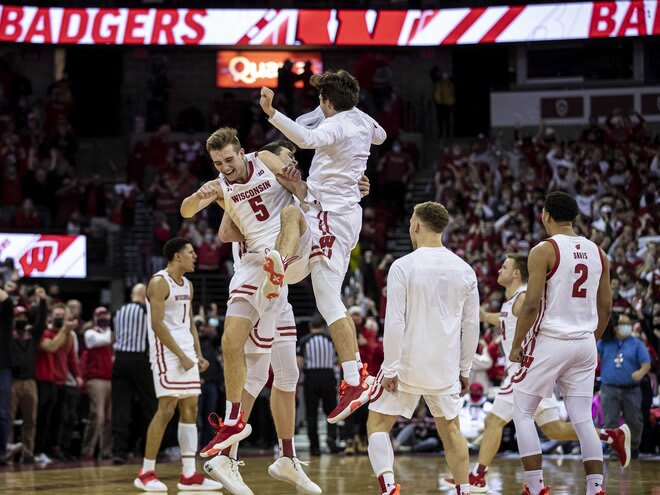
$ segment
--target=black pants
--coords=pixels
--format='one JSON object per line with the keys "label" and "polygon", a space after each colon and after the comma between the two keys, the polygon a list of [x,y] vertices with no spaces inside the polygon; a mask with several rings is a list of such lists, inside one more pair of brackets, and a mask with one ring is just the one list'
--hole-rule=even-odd
{"label": "black pants", "polygon": [[[304,386],[304,394],[307,419],[307,427],[311,450],[319,450],[318,423],[318,415],[317,413],[319,400],[321,400],[323,410],[326,416],[332,412],[337,405],[336,380],[334,373],[332,369],[312,369],[304,371],[305,375]],[[328,440],[334,442],[336,439],[336,426],[328,423]]]}
{"label": "black pants", "polygon": [[71,441],[72,435],[77,423],[78,417],[77,410],[79,393],[78,388],[64,385],[57,385],[57,397],[53,415],[53,426],[50,433],[52,436],[50,441],[51,447],[58,446],[65,452],[70,453]]}
{"label": "black pants", "polygon": [[37,381],[38,393],[38,402],[37,425],[35,449],[35,454],[46,453],[50,446],[48,445],[52,422],[52,418],[57,398],[57,385],[53,382],[47,382]]}
{"label": "black pants", "polygon": [[[132,421],[138,422],[138,438],[142,440],[146,437],[146,431],[157,407],[152,374],[147,354],[139,352],[119,352],[115,354],[112,376],[112,416],[113,452],[115,456],[125,457],[134,447],[134,442],[129,443]],[[134,400],[139,403],[136,415],[132,415]]]}

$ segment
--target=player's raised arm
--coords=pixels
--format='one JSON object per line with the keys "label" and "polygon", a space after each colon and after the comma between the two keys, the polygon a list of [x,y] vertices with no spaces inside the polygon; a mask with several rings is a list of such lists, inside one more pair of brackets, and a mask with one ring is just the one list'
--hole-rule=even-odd
{"label": "player's raised arm", "polygon": [[406,322],[407,291],[406,278],[403,270],[399,264],[395,262],[392,265],[388,274],[387,281],[388,300],[386,310],[384,337],[383,345],[384,351],[384,360],[381,368],[383,372],[383,376],[387,378],[393,378],[397,375],[402,353],[404,333]]}
{"label": "player's raised arm", "polygon": [[554,250],[552,246],[549,242],[542,242],[530,251],[528,261],[528,268],[529,276],[526,295],[524,303],[521,308],[518,317],[515,334],[512,344],[512,349],[509,359],[513,362],[522,362],[522,344],[527,334],[535,321],[540,305],[545,285],[548,267],[554,265]]}
{"label": "player's raised arm", "polygon": [[307,129],[314,129],[320,125],[325,119],[325,115],[324,115],[320,106],[318,106],[312,111],[304,114],[296,118],[295,122],[301,125]]}
{"label": "player's raised arm", "polygon": [[286,166],[282,160],[274,153],[267,151],[260,151],[258,157],[275,176],[279,183],[293,194],[303,203],[307,194],[307,185],[302,179],[300,171],[292,165]]}
{"label": "player's raised arm", "polygon": [[151,324],[155,335],[162,343],[166,347],[179,358],[183,367],[187,370],[191,368],[194,364],[192,360],[186,356],[164,324],[165,302],[169,294],[169,287],[165,279],[161,275],[151,279],[147,288],[147,298],[149,302],[151,311]]}
{"label": "player's raised arm", "polygon": [[225,203],[219,203],[223,199],[222,195],[222,191],[215,179],[207,182],[203,185],[194,193],[184,199],[180,208],[180,213],[183,218],[191,218],[196,214],[214,202],[218,202],[221,206]]}
{"label": "player's raised arm", "polygon": [[603,270],[601,275],[597,292],[597,298],[596,302],[597,306],[598,324],[595,334],[596,340],[600,340],[607,326],[611,315],[613,302],[612,300],[610,280],[610,267],[609,262],[606,256],[600,248],[598,248],[599,250],[603,266]]}
{"label": "player's raised arm", "polygon": [[260,104],[265,113],[269,116],[269,122],[286,136],[290,140],[300,148],[307,149],[315,149],[334,144],[343,137],[343,132],[340,126],[326,120],[316,128],[312,130],[308,129],[297,123],[275,109],[272,104],[274,93],[271,89],[264,87],[261,90]]}

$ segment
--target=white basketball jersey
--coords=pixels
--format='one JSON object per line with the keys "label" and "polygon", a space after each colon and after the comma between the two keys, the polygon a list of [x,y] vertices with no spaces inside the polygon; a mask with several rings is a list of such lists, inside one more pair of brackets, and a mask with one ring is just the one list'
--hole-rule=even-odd
{"label": "white basketball jersey", "polygon": [[555,248],[556,262],[551,272],[547,275],[544,294],[539,315],[537,315],[537,324],[541,334],[558,339],[576,339],[590,337],[596,331],[598,323],[597,304],[597,292],[604,264],[599,247],[591,241],[581,236],[556,235],[546,240]]}
{"label": "white basketball jersey", "polygon": [[515,304],[521,294],[527,291],[527,285],[521,285],[516,291],[511,298],[510,298],[502,304],[499,316],[500,324],[502,332],[502,346],[507,362],[506,366],[507,370],[512,363],[508,359],[512,349],[512,344],[515,334],[517,320],[517,316],[514,315],[513,310]]}
{"label": "white basketball jersey", "polygon": [[244,155],[248,165],[248,177],[244,183],[230,183],[221,174],[218,179],[223,191],[226,211],[246,238],[248,252],[252,253],[263,252],[274,248],[276,239],[280,229],[280,212],[287,206],[293,203],[293,195],[278,182],[274,174],[261,162],[256,153],[251,153]]}
{"label": "white basketball jersey", "polygon": [[[183,276],[183,284],[179,285],[171,276],[167,271],[163,269],[156,273],[153,277],[162,276],[167,282],[169,286],[169,293],[164,304],[164,318],[163,322],[165,326],[170,332],[177,342],[183,349],[185,344],[194,341],[190,330],[190,326],[191,288],[189,280]],[[155,337],[151,321],[151,307],[148,297],[146,301],[150,346],[152,350],[154,348],[152,339]]]}

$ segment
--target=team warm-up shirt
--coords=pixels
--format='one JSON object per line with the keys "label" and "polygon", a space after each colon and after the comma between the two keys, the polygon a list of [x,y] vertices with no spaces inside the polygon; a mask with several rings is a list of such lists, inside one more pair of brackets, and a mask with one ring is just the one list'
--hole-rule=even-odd
{"label": "team warm-up shirt", "polygon": [[464,377],[469,376],[479,337],[479,300],[476,275],[468,264],[445,247],[436,248],[422,247],[394,262],[389,270],[387,288],[387,305],[385,322],[383,375],[388,378],[398,375],[400,391],[419,394],[450,394],[460,392],[459,374]]}
{"label": "team warm-up shirt", "polygon": [[559,339],[577,339],[591,337],[598,327],[597,300],[597,292],[604,264],[600,250],[596,244],[586,238],[578,236],[555,235],[548,239],[555,249],[556,260],[555,265],[546,278],[545,288],[540,310],[533,334],[540,334]]}
{"label": "team warm-up shirt", "polygon": [[506,370],[508,371],[513,363],[509,359],[515,334],[516,326],[518,317],[514,315],[513,310],[515,304],[521,294],[527,291],[527,285],[521,285],[516,291],[508,300],[503,303],[500,312],[499,317],[502,334],[502,345],[505,357],[506,357]]}
{"label": "team warm-up shirt", "polygon": [[308,128],[293,121],[278,111],[269,121],[300,148],[316,150],[307,180],[308,195],[305,201],[321,210],[342,213],[347,213],[357,206],[361,198],[358,185],[358,181],[365,172],[371,144],[381,144],[386,138],[385,130],[372,118],[357,108],[340,112],[330,118],[324,118],[319,107],[311,115],[301,116],[300,120],[312,128]]}
{"label": "team warm-up shirt", "polygon": [[223,191],[226,212],[234,222],[246,239],[245,243],[248,251],[252,253],[263,252],[274,248],[280,229],[280,211],[293,202],[293,195],[278,182],[275,176],[259,158],[255,152],[244,155],[248,165],[248,177],[244,183],[227,181],[221,173],[218,179]]}

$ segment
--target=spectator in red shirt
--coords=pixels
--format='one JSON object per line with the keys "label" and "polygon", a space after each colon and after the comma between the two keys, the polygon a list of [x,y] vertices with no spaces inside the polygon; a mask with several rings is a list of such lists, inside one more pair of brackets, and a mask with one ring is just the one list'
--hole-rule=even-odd
{"label": "spectator in red shirt", "polygon": [[39,348],[36,355],[35,370],[38,389],[38,404],[37,427],[35,451],[35,462],[40,463],[47,463],[52,462],[45,453],[52,428],[52,418],[57,398],[57,388],[55,382],[55,353],[62,347],[67,348],[71,346],[71,331],[75,326],[75,321],[64,304],[56,304],[51,307],[50,324],[42,335],[39,344]]}
{"label": "spectator in red shirt", "polygon": [[83,358],[84,366],[84,375],[90,402],[89,421],[84,433],[82,450],[83,460],[91,460],[98,442],[101,458],[108,459],[112,457],[111,387],[113,351],[112,346],[112,332],[110,326],[111,319],[109,311],[104,307],[97,307],[94,312],[93,319],[94,327],[85,332],[84,337],[86,350]]}

